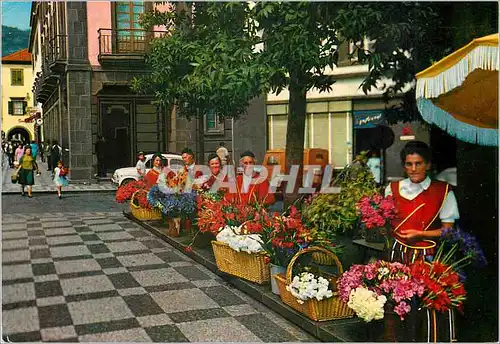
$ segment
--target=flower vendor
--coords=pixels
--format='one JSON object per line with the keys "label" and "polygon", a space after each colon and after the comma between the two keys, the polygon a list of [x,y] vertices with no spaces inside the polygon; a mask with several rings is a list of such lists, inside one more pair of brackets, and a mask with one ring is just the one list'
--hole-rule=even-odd
{"label": "flower vendor", "polygon": [[153,162],[153,166],[151,170],[148,171],[144,177],[144,181],[145,181],[148,189],[152,188],[157,182],[159,176],[161,172],[162,167],[164,163],[164,160],[161,154],[162,153],[155,153],[152,158]]}
{"label": "flower vendor", "polygon": [[203,172],[196,166],[195,161],[195,156],[193,151],[189,148],[184,148],[181,153],[185,166],[184,168],[186,173],[187,173],[186,188],[190,189],[193,187],[195,179],[197,179],[203,176]]}
{"label": "flower vendor", "polygon": [[392,247],[390,256],[391,260],[406,263],[410,263],[419,258],[423,258],[434,255],[435,247],[443,229],[448,229],[453,227],[455,220],[459,219],[457,201],[449,184],[443,182],[431,180],[427,174],[431,167],[431,150],[425,142],[411,141],[406,144],[400,154],[404,170],[409,177],[403,180],[389,184],[385,190],[386,196],[392,195],[398,214],[393,223],[393,236],[395,241]]}
{"label": "flower vendor", "polygon": [[274,194],[269,192],[270,185],[268,180],[261,177],[260,174],[254,171],[255,163],[255,157],[254,153],[250,151],[245,151],[240,156],[240,163],[243,167],[243,174],[236,176],[236,183],[237,193],[228,193],[227,197],[232,198],[236,198],[244,204],[256,201],[265,205],[270,205],[275,203],[275,198]]}
{"label": "flower vendor", "polygon": [[201,186],[202,191],[209,191],[215,193],[219,188],[219,184],[223,181],[227,181],[227,177],[222,172],[222,160],[217,154],[213,153],[208,156],[208,163],[210,171],[210,176],[206,176],[205,180]]}

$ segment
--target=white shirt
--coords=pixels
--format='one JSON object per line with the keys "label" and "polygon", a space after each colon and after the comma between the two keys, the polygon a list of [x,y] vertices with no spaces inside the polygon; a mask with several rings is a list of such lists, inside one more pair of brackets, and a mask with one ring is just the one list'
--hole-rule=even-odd
{"label": "white shirt", "polygon": [[[399,181],[399,194],[404,198],[408,200],[412,200],[416,198],[420,193],[428,189],[431,184],[431,180],[428,176],[420,183],[413,183],[409,178]],[[453,191],[449,191],[439,214],[441,222],[453,223],[460,218],[458,208],[457,202],[455,197]],[[391,184],[389,184],[384,191],[386,196],[392,195]]]}
{"label": "white shirt", "polygon": [[146,170],[146,166],[144,161],[140,160],[139,159],[136,165],[136,169],[141,171],[140,175],[144,176]]}
{"label": "white shirt", "polygon": [[243,193],[247,193],[249,189],[249,187],[252,181],[253,177],[251,174],[251,176],[247,176],[244,172],[243,175],[242,191]]}

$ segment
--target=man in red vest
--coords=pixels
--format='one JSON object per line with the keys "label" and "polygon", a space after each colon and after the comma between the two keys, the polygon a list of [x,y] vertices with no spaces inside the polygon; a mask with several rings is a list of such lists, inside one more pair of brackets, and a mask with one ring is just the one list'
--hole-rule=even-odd
{"label": "man in red vest", "polygon": [[439,238],[443,229],[452,227],[459,216],[456,198],[449,184],[443,182],[431,180],[427,174],[431,167],[431,151],[426,143],[418,141],[413,141],[406,144],[400,154],[401,161],[408,178],[397,182],[393,182],[386,187],[385,194],[393,196],[398,215],[393,224],[393,236],[395,240],[391,252],[391,260],[406,263],[410,263],[418,259],[433,255]]}

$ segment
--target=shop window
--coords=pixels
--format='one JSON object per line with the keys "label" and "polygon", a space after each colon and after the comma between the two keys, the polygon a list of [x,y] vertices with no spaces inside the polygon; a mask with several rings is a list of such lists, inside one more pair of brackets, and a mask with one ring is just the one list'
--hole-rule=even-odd
{"label": "shop window", "polygon": [[10,115],[14,115],[21,116],[25,115],[27,106],[27,102],[22,99],[12,99],[14,100],[8,102],[8,112]]}
{"label": "shop window", "polygon": [[220,119],[218,115],[213,111],[209,111],[205,114],[204,121],[204,128],[205,134],[223,134],[224,132],[224,125],[223,121],[220,121]]}
{"label": "shop window", "polygon": [[11,86],[23,86],[24,84],[24,76],[23,69],[11,69]]}

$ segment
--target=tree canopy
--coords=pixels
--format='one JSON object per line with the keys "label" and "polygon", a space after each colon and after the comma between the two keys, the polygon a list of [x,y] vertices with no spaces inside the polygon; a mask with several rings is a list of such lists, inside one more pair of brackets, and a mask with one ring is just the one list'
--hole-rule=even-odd
{"label": "tree canopy", "polygon": [[[221,117],[237,117],[243,115],[251,99],[272,92],[279,93],[287,87],[290,93],[286,146],[286,166],[302,164],[306,110],[306,92],[313,87],[323,91],[329,91],[336,78],[327,72],[336,67],[339,56],[339,46],[346,41],[361,42],[366,37],[374,40],[373,51],[367,51],[358,43],[356,53],[360,61],[368,63],[370,73],[361,86],[365,92],[378,85],[385,76],[394,82],[386,88],[386,97],[393,96],[414,79],[414,74],[436,54],[431,42],[439,18],[432,3],[399,2],[387,3],[291,2],[260,2],[250,5],[246,2],[197,2],[187,11],[176,11],[169,13],[154,12],[145,16],[143,21],[146,28],[165,24],[170,34],[154,41],[147,59],[153,74],[135,81],[135,90],[152,93],[165,104],[176,105],[181,115],[189,118],[202,115],[208,110],[213,110]],[[398,119],[411,120],[418,115],[409,95],[407,107],[392,109]]]}

